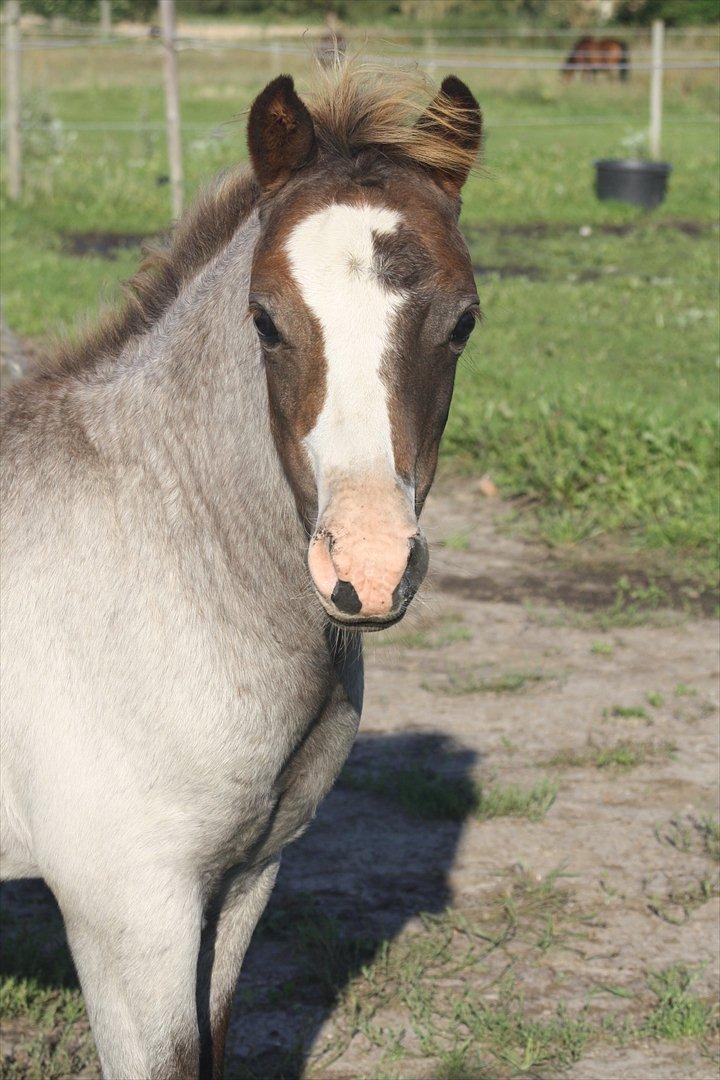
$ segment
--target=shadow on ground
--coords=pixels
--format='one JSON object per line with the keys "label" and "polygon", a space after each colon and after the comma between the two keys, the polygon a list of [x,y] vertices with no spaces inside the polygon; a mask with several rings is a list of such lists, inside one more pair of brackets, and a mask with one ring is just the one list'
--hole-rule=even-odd
{"label": "shadow on ground", "polygon": [[[463,824],[461,813],[454,820],[434,821],[431,829],[423,818],[421,797],[413,812],[402,811],[372,791],[378,776],[386,784],[396,771],[413,768],[441,774],[461,787],[469,782],[478,755],[440,736],[422,733],[359,737],[341,778],[304,837],[286,850],[275,892],[251,944],[238,987],[228,1039],[226,1077],[275,1079],[300,1077],[314,1054],[333,1055],[326,1023],[335,1011],[353,977],[415,918],[444,911],[452,899],[449,878]],[[48,989],[77,986],[59,911],[50,890],[39,880],[5,882],[0,888],[0,908],[5,929],[0,952],[0,978],[28,979]]]}

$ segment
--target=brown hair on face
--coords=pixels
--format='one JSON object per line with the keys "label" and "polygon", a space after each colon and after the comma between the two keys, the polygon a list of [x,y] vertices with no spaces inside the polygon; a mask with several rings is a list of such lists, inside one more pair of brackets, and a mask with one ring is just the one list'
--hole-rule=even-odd
{"label": "brown hair on face", "polygon": [[[464,85],[450,76],[427,107],[430,82],[422,76],[350,61],[327,68],[317,67],[315,91],[309,96],[302,123],[296,123],[288,103],[298,100],[288,76],[281,77],[281,95],[277,95],[277,79],[269,85],[278,105],[275,112],[286,140],[279,139],[278,148],[289,144],[299,167],[311,160],[316,151],[332,159],[357,162],[359,179],[364,151],[379,150],[386,161],[425,169],[455,197],[475,163],[481,140],[481,116],[477,103]],[[188,282],[229,243],[238,228],[269,189],[283,173],[276,163],[271,178],[267,171],[235,170],[211,187],[180,220],[166,246],[152,249],[127,285],[125,302],[106,315],[79,340],[67,340],[41,362],[39,374],[54,379],[76,375],[104,360],[117,357],[128,342],[150,330],[166,312]],[[314,141],[310,138],[306,117],[311,118]],[[371,171],[360,182],[372,186]]]}

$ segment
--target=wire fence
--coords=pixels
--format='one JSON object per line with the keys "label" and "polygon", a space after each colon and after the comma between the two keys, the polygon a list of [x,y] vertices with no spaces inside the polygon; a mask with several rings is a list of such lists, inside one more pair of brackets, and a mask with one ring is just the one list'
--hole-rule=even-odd
{"label": "wire fence", "polygon": [[[518,41],[551,42],[594,34],[607,37],[607,27],[551,30],[477,30],[466,32],[421,31],[414,35],[364,32],[351,33],[347,48],[382,66],[414,66],[435,74],[442,68],[492,72],[543,73],[562,70],[567,60],[567,48],[519,48]],[[630,60],[614,64],[594,62],[589,70],[574,69],[575,74],[628,73],[651,76],[651,141],[658,147],[661,122],[671,125],[718,125],[718,116],[705,114],[687,118],[661,118],[661,84],[664,73],[692,73],[720,71],[720,52],[707,50],[707,40],[720,39],[717,27],[667,30],[675,46],[670,51],[664,48],[664,35],[650,37],[650,49],[632,44]],[[20,39],[18,0],[7,0],[4,43],[6,57],[74,50],[87,55],[88,50],[108,55],[142,56],[160,64],[167,55],[167,46],[156,33],[98,33],[97,28],[72,28],[73,34],[55,33],[50,37],[37,34]],[[279,69],[285,57],[311,59],[318,48],[321,27],[298,36],[263,34],[260,39],[250,40],[230,34],[222,37],[175,33],[170,47],[181,56],[235,54],[267,58]],[[23,129],[86,132],[166,132],[170,142],[184,132],[221,140],[235,133],[232,123],[212,125],[179,120],[46,120],[23,120]],[[638,124],[635,116],[597,115],[495,118],[489,128],[572,127]],[[8,163],[12,192],[20,191],[19,140],[8,137],[11,131],[17,136],[21,123],[19,115],[7,115],[1,123],[10,156],[17,155],[19,160]],[[623,28],[622,35],[638,43],[647,39],[647,29]],[[704,50],[680,49],[681,43],[705,42]],[[509,49],[492,44],[498,41],[515,42]],[[18,84],[8,99],[18,101],[20,89]],[[382,53],[370,51],[370,42],[387,50]],[[161,14],[172,0],[160,0]]]}

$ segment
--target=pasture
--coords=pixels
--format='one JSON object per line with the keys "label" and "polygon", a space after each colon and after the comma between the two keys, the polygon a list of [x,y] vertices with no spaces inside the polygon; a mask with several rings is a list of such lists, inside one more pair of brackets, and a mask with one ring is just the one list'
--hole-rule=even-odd
{"label": "pasture", "polygon": [[[237,993],[227,1064],[230,1077],[506,1078],[524,1076],[707,1078],[717,1071],[717,907],[718,887],[716,614],[718,173],[716,72],[677,72],[666,75],[664,155],[674,166],[668,199],[653,215],[594,199],[591,162],[640,149],[646,120],[647,78],[562,84],[555,73],[466,70],[444,53],[435,75],[454,70],[468,81],[486,113],[485,168],[467,187],[462,218],[475,264],[485,323],[461,363],[441,469],[426,515],[433,553],[425,606],[394,630],[369,640],[367,706],[356,750],[316,822],[284,858],[279,885],[253,943]],[[140,242],[167,229],[169,213],[158,51],[114,45],[112,49],[39,51],[25,54],[26,193],[19,207],[3,201],[3,320],[29,353],[111,300],[137,263]],[[55,909],[43,887],[22,883],[5,886],[0,1002],[4,1077],[38,1079],[99,1075],[83,1007]],[[243,109],[277,69],[271,54],[187,49],[180,58],[187,194],[221,168],[245,158]],[[308,59],[288,52],[281,62],[303,88]]]}

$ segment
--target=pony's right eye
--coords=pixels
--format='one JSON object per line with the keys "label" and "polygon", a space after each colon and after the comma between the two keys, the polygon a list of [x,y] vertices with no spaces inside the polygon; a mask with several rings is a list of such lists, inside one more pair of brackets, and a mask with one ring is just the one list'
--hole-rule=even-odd
{"label": "pony's right eye", "polygon": [[268,313],[262,309],[257,309],[253,315],[253,319],[258,335],[263,343],[270,346],[279,344],[281,338],[280,333]]}

